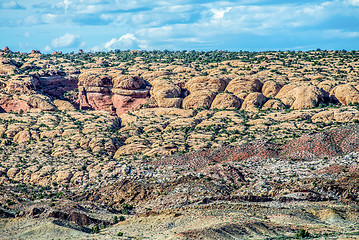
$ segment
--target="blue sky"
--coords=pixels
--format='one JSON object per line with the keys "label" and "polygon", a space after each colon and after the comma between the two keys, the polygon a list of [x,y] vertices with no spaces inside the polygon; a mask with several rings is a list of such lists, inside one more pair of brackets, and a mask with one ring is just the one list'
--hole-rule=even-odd
{"label": "blue sky", "polygon": [[61,51],[66,52],[76,51],[81,48],[87,51],[106,51],[115,49],[174,50],[229,50],[233,51],[246,50],[252,51],[273,50],[291,50],[334,49],[359,50],[359,0],[336,0],[330,1],[286,0],[251,0],[233,1],[199,0],[195,1],[183,0],[72,0],[0,0],[0,47],[8,46],[11,50],[28,52],[33,49],[37,49],[43,52]]}

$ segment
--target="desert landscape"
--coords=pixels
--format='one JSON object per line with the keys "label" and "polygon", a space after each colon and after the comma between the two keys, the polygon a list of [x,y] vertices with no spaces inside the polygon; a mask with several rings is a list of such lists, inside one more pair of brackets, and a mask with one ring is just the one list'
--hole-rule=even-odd
{"label": "desert landscape", "polygon": [[60,53],[44,54],[36,50],[29,53],[13,52],[6,46],[0,54],[0,239],[269,239],[359,239],[359,178],[358,173],[359,151],[359,51],[268,51],[264,52],[196,51],[125,51]]}

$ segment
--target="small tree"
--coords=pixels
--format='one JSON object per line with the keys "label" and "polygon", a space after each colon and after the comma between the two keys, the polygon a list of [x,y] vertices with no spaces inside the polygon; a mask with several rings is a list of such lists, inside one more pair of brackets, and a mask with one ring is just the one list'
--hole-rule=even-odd
{"label": "small tree", "polygon": [[100,229],[98,225],[95,225],[92,229],[93,233],[99,233],[100,231]]}
{"label": "small tree", "polygon": [[115,224],[119,222],[118,220],[118,217],[116,216],[114,216],[113,221],[114,225]]}
{"label": "small tree", "polygon": [[298,229],[300,230],[297,230],[296,234],[296,238],[301,238],[299,239],[304,238],[310,237],[310,233],[306,230],[302,229]]}

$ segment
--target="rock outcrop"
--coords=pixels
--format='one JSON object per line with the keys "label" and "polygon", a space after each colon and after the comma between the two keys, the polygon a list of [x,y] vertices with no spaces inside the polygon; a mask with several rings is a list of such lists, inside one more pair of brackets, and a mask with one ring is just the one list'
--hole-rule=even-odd
{"label": "rock outcrop", "polygon": [[181,92],[181,88],[173,83],[166,79],[158,79],[151,82],[152,87],[151,88],[151,95],[155,100],[158,106],[162,108],[163,107],[168,108],[175,107],[179,108],[182,104]]}
{"label": "rock outcrop", "polygon": [[116,110],[116,114],[119,116],[137,107],[146,103],[148,94],[149,94],[149,90],[146,86],[145,81],[141,78],[137,76],[118,75],[114,77],[113,82],[113,86],[112,90],[111,90],[113,94],[112,99],[113,105]]}
{"label": "rock outcrop", "polygon": [[102,69],[95,69],[93,70],[87,71],[80,74],[78,83],[79,87],[79,98],[80,108],[82,109],[105,110],[115,114],[115,110],[112,103],[111,97],[112,77],[106,74],[106,70]]}
{"label": "rock outcrop", "polygon": [[136,107],[141,104],[145,103],[149,92],[143,79],[137,76],[122,75],[120,72],[112,71],[114,72],[107,72],[107,70],[101,69],[97,69],[81,73],[79,77],[79,96],[80,108],[85,109],[104,110],[115,113],[119,116]]}
{"label": "rock outcrop", "polygon": [[239,94],[244,93],[260,92],[262,88],[263,84],[257,79],[253,79],[245,77],[241,77],[234,79],[228,83],[228,85],[225,90],[238,96]]}
{"label": "rock outcrop", "polygon": [[148,149],[148,147],[144,145],[137,143],[132,143],[120,147],[116,152],[114,156],[116,158],[118,158],[122,156],[123,155],[129,155],[141,153],[146,149]]}
{"label": "rock outcrop", "polygon": [[21,143],[26,142],[31,140],[31,136],[29,131],[27,130],[23,130],[25,131],[21,131],[14,136],[13,140],[18,143]]}
{"label": "rock outcrop", "polygon": [[254,111],[258,111],[258,107],[259,108],[265,103],[266,99],[266,98],[262,93],[254,92],[255,93],[251,93],[247,96],[242,104],[241,109],[244,110],[253,112]]}
{"label": "rock outcrop", "polygon": [[352,83],[346,83],[348,84],[343,84],[335,87],[331,90],[330,94],[330,98],[333,100],[339,101],[341,104],[346,105],[352,104],[355,103],[359,103],[359,93],[358,89],[354,87]]}
{"label": "rock outcrop", "polygon": [[77,100],[69,98],[68,94],[78,88],[78,75],[79,71],[77,70],[72,73],[68,74],[62,71],[56,70],[39,70],[36,74],[32,74],[32,82],[34,87],[38,90],[57,99],[61,99],[65,98],[69,100],[73,101],[74,104]]}
{"label": "rock outcrop", "polygon": [[24,95],[26,96],[22,96],[22,99],[26,101],[31,108],[35,108],[39,109],[43,111],[52,111],[56,110],[56,106],[51,102],[51,99],[43,95],[32,95],[28,96]]}
{"label": "rock outcrop", "polygon": [[74,105],[67,101],[63,100],[54,100],[53,103],[56,107],[58,110],[63,111],[74,111],[77,109],[74,106]]}
{"label": "rock outcrop", "polygon": [[17,112],[26,112],[31,108],[29,104],[26,101],[19,99],[14,98],[10,95],[4,94],[0,94],[0,108],[5,112],[12,112],[10,111]]}
{"label": "rock outcrop", "polygon": [[269,99],[267,102],[266,101],[262,107],[263,110],[271,109],[276,110],[284,109],[285,107],[285,106],[280,100],[276,99]]}
{"label": "rock outcrop", "polygon": [[190,95],[183,99],[183,108],[186,109],[192,109],[209,108],[211,105],[216,95],[215,92],[214,92],[207,90],[201,90],[199,91],[194,91],[193,93],[192,91]]}
{"label": "rock outcrop", "polygon": [[12,59],[4,58],[0,57],[0,75],[9,75],[14,74],[17,72],[18,66],[17,68],[17,63]]}
{"label": "rock outcrop", "polygon": [[324,91],[313,85],[305,85],[291,84],[283,86],[276,96],[276,98],[281,100],[284,104],[292,109],[301,109],[312,108],[317,106],[319,102],[323,102],[325,97]]}
{"label": "rock outcrop", "polygon": [[263,84],[262,91],[263,95],[268,98],[274,98],[278,93],[282,87],[282,85],[273,81],[267,81]]}
{"label": "rock outcrop", "polygon": [[239,109],[241,106],[241,99],[234,95],[229,93],[221,93],[217,95],[213,101],[211,107],[211,109],[218,109],[222,110],[227,109]]}
{"label": "rock outcrop", "polygon": [[191,79],[185,84],[185,88],[191,93],[201,91],[210,91],[215,93],[219,92],[224,91],[229,80],[227,79],[222,78],[206,77],[202,76],[200,77],[195,77]]}
{"label": "rock outcrop", "polygon": [[223,91],[228,83],[228,79],[221,78],[207,77],[194,77],[185,84],[185,87],[191,94],[183,99],[183,108],[188,109],[209,108],[217,93]]}

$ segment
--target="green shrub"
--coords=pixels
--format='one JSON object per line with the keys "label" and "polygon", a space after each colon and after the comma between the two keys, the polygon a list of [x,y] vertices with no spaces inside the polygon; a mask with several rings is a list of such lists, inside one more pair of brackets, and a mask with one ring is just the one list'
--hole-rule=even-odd
{"label": "green shrub", "polygon": [[302,229],[298,229],[300,230],[297,230],[296,234],[296,238],[305,238],[310,237],[310,233],[306,230]]}
{"label": "green shrub", "polygon": [[130,204],[125,203],[123,204],[122,205],[121,213],[124,214],[130,214],[130,212],[134,207]]}
{"label": "green shrub", "polygon": [[98,225],[96,225],[93,227],[92,228],[93,233],[99,233],[100,229]]}

